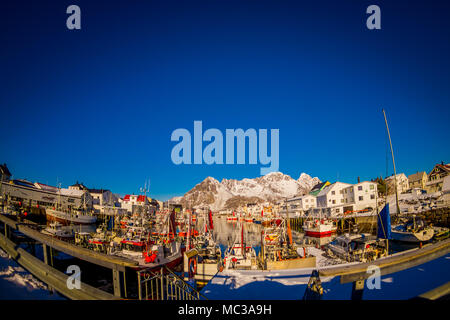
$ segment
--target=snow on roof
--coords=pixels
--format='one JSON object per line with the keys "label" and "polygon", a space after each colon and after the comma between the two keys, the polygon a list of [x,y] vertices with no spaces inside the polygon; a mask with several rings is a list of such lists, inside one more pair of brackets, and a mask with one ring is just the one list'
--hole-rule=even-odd
{"label": "snow on roof", "polygon": [[61,195],[80,197],[84,194],[85,191],[81,190],[71,189],[62,188],[60,189]]}

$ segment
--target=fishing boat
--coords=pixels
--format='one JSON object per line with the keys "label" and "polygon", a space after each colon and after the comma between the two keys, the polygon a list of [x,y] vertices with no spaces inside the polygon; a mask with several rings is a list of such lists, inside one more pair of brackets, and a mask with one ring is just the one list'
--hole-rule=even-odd
{"label": "fishing boat", "polygon": [[382,257],[387,256],[387,250],[385,242],[369,234],[348,234],[348,233],[337,237],[327,245],[327,254],[332,257],[337,257],[349,262],[366,262],[373,261]]}
{"label": "fishing boat", "polygon": [[185,259],[185,272],[190,279],[194,278],[197,282],[198,285],[204,285],[216,275],[223,267],[222,256],[222,252],[219,245],[216,242],[213,237],[213,229],[214,229],[211,210],[208,217],[203,219],[204,223],[204,233],[194,239],[193,238],[194,247],[191,251],[185,253],[187,259]]}
{"label": "fishing boat", "polygon": [[313,237],[327,237],[335,233],[336,233],[337,227],[333,220],[318,218],[320,219],[310,219],[305,221],[303,225],[303,229],[305,233],[306,236]]}
{"label": "fishing boat", "polygon": [[65,226],[73,224],[76,225],[86,225],[95,224],[97,220],[97,217],[81,213],[82,212],[65,211],[61,210],[46,208],[46,213],[47,221],[52,222],[58,222]]}
{"label": "fishing boat", "polygon": [[239,220],[238,219],[238,218],[233,210],[232,216],[227,216],[227,219],[226,217],[227,222],[231,222]]}
{"label": "fishing boat", "polygon": [[69,209],[63,210],[61,203],[61,188],[59,187],[57,202],[53,208],[54,209],[48,208],[45,209],[47,221],[52,222],[58,222],[65,226],[72,225],[88,225],[95,224],[98,217],[90,215],[86,213],[86,204],[84,200],[84,212],[80,210]]}
{"label": "fishing boat", "polygon": [[412,218],[401,224],[393,225],[391,231],[392,239],[398,241],[414,243],[426,242],[432,239],[434,235],[434,230],[432,226],[426,226],[422,220],[416,220],[415,215]]}
{"label": "fishing boat", "polygon": [[64,228],[64,226],[58,222],[51,222],[43,231],[42,229],[42,233],[46,234],[59,239],[62,240],[68,240],[74,238],[74,234],[72,230],[67,228]]}
{"label": "fishing boat", "polygon": [[285,219],[279,226],[264,229],[262,232],[261,241],[261,251],[259,255],[259,265],[264,270],[278,270],[289,269],[312,268],[316,266],[316,256],[308,255],[305,248],[303,246],[303,256],[299,255],[297,246],[292,239],[292,232],[290,228],[289,220]]}
{"label": "fishing boat", "polygon": [[[225,270],[231,269],[242,270],[256,270],[258,266],[256,253],[253,247],[245,245],[244,236],[244,227],[241,223],[241,237],[236,236],[233,244],[227,248],[227,250],[225,253],[225,257],[223,260]],[[236,230],[240,230],[237,227]]]}
{"label": "fishing boat", "polygon": [[163,224],[166,226],[166,230],[160,230],[156,236],[152,236],[146,228],[140,227],[130,228],[124,237],[115,237],[110,244],[111,247],[109,251],[114,255],[134,260],[138,262],[138,266],[133,268],[137,270],[145,270],[154,272],[158,271],[164,266],[171,268],[178,266],[182,260],[182,255],[185,248],[181,246],[181,243],[174,240],[175,228],[175,213],[173,210],[170,215],[164,215],[166,220]]}
{"label": "fishing boat", "polygon": [[[412,218],[403,223],[392,225],[392,227],[387,227],[390,231],[390,235],[393,240],[412,243],[419,243],[431,240],[434,235],[434,230],[432,226],[426,226],[422,220],[416,221],[414,214]],[[396,176],[397,178],[395,163],[393,148],[388,125],[386,114],[383,108],[383,113],[390,145],[391,152],[394,172],[394,186],[396,199],[396,203],[397,215],[399,215],[401,211],[400,209],[398,196],[397,183]],[[389,212],[389,206],[387,205],[385,207]]]}

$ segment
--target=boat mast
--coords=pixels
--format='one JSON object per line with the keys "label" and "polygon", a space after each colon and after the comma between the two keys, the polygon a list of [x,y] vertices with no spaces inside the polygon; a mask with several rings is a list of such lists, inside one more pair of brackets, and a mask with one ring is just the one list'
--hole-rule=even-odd
{"label": "boat mast", "polygon": [[384,117],[388,135],[390,146],[393,163],[394,175],[395,192],[396,196],[397,215],[397,217],[400,213],[400,210],[398,196],[397,184],[396,173],[395,161],[394,156],[392,144],[390,134],[386,116],[385,111],[383,108],[382,110]]}

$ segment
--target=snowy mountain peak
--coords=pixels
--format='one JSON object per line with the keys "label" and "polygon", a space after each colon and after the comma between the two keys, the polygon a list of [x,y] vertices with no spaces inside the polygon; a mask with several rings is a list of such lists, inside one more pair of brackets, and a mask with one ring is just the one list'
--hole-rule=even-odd
{"label": "snowy mountain peak", "polygon": [[251,179],[245,178],[241,180],[231,179],[224,179],[220,182],[212,177],[208,177],[188,192],[180,199],[176,202],[186,205],[198,207],[208,207],[214,211],[231,208],[235,209],[240,205],[250,202],[274,202],[281,199],[288,198],[308,193],[314,185],[320,182],[317,177],[313,178],[306,173],[302,173],[298,180],[280,172],[272,172],[267,175]]}

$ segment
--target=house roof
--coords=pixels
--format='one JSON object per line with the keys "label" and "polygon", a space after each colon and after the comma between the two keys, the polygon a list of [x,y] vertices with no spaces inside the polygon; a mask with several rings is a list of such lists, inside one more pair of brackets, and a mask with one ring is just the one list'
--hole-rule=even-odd
{"label": "house roof", "polygon": [[425,175],[426,177],[426,172],[422,171],[424,172],[418,172],[414,174],[408,176],[408,180],[413,181],[422,180]]}
{"label": "house roof", "polygon": [[77,183],[79,182],[76,183],[70,186],[73,187],[77,187],[84,190],[88,190],[88,188],[81,183]]}
{"label": "house roof", "polygon": [[338,182],[336,182],[332,184],[328,185],[317,194],[317,197],[322,196],[326,194],[335,186],[339,184],[346,186],[351,186],[351,184],[346,183],[336,181]]}
{"label": "house roof", "polygon": [[[406,177],[407,176],[403,173],[400,173],[396,175],[395,176],[397,178],[399,178],[403,176],[405,179]],[[392,175],[388,177],[384,180],[390,180],[394,179],[394,176],[394,175]]]}
{"label": "house roof", "polygon": [[320,190],[329,182],[327,181],[323,182],[321,182],[315,185],[311,190],[311,192],[313,192],[317,190]]}
{"label": "house roof", "polygon": [[5,162],[2,166],[0,163],[0,170],[1,174],[7,176],[11,176],[11,174]]}
{"label": "house roof", "polygon": [[450,164],[449,164],[439,163],[441,164],[436,164],[433,168],[428,175],[430,175],[434,172],[436,168],[438,168],[442,171],[447,172],[445,173],[450,173]]}

